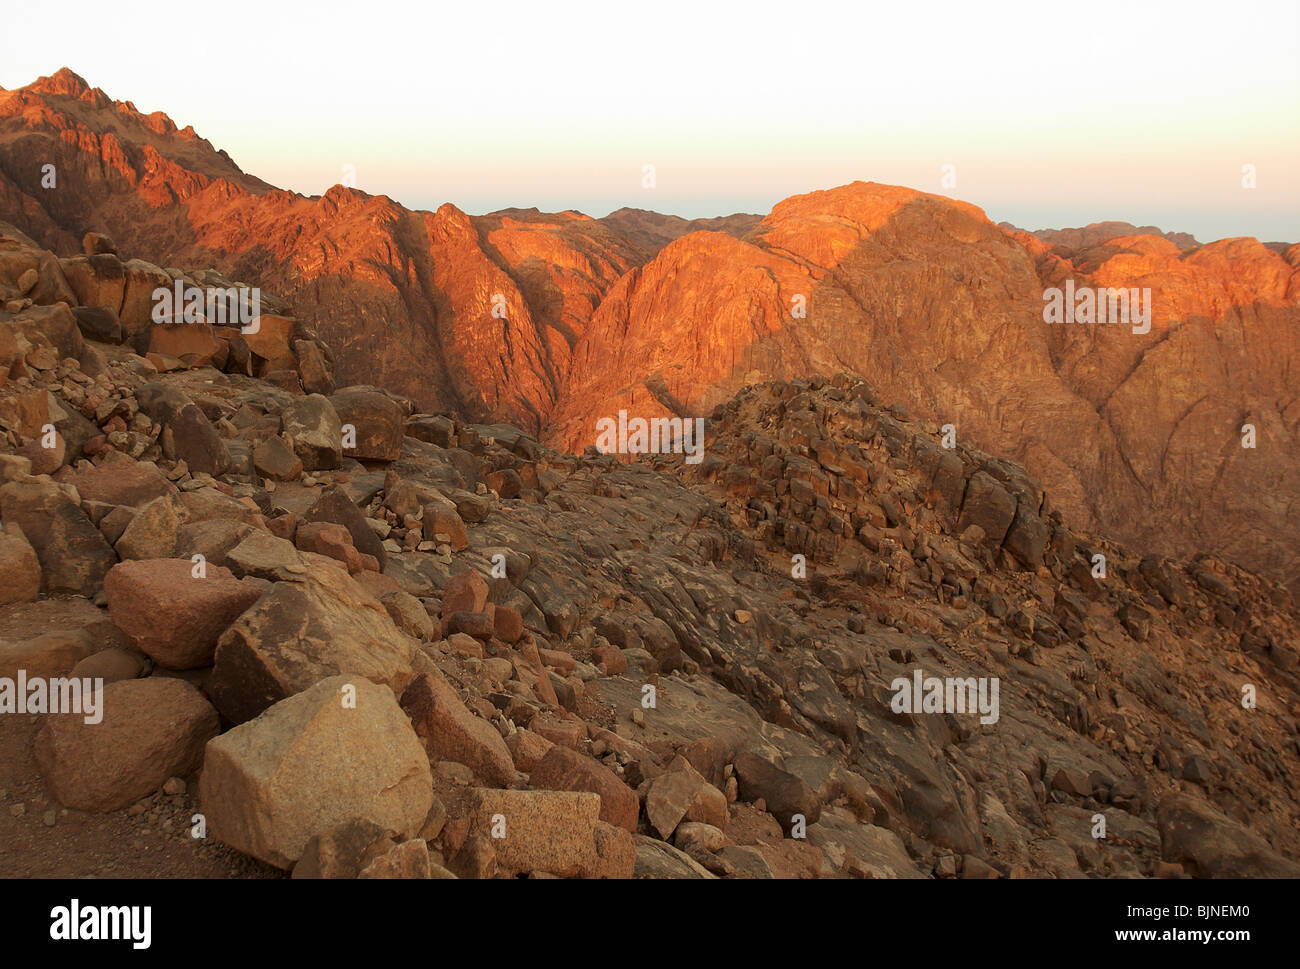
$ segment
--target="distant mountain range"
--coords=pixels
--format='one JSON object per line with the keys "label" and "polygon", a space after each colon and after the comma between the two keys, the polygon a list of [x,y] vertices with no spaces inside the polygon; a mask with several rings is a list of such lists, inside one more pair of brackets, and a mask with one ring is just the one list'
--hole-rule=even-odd
{"label": "distant mountain range", "polygon": [[[1033,230],[1031,234],[1059,250],[1081,251],[1102,244],[1110,239],[1121,236],[1147,235],[1165,238],[1174,243],[1179,249],[1197,248],[1200,244],[1191,234],[1178,232],[1165,232],[1154,226],[1137,227],[1130,223],[1119,221],[1105,221],[1078,228]],[[999,227],[1017,232],[1031,231],[1021,229],[1007,222],[1001,222]]]}

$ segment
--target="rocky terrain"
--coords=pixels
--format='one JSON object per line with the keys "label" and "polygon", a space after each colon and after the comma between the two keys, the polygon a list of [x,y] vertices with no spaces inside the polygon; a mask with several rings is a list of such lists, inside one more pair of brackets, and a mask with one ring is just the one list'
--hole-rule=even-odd
{"label": "rocky terrain", "polygon": [[[1202,245],[1188,235],[1116,222],[1032,233],[994,224],[974,205],[902,188],[862,182],[787,199],[764,218],[742,215],[694,222],[627,208],[603,218],[513,209],[475,218],[449,204],[425,213],[340,185],[315,198],[279,190],[241,171],[226,154],[160,113],[145,115],[65,70],[0,96],[0,215],[50,250],[72,257],[86,231],[107,231],[131,254],[160,266],[208,267],[285,297],[334,351],[339,383],[380,385],[413,399],[421,409],[454,411],[473,421],[512,423],[551,446],[577,452],[594,442],[594,422],[625,407],[646,413],[699,417],[749,384],[848,371],[924,419],[956,425],[963,440],[1028,467],[1076,522],[1154,553],[1188,556],[1204,550],[1300,589],[1300,399],[1297,395],[1300,247],[1231,238]],[[1120,327],[1044,324],[1043,290],[1073,282],[1079,286],[1150,288],[1154,320],[1145,335]],[[1255,427],[1255,448],[1241,447],[1245,424]]]}
{"label": "rocky terrain", "polygon": [[[81,255],[59,258],[11,225],[0,231],[0,678],[102,678],[101,723],[77,713],[0,713],[0,873],[299,877],[1275,877],[1300,875],[1298,614],[1285,586],[1208,554],[1174,560],[1106,539],[1019,465],[991,456],[847,372],[741,386],[709,411],[703,461],[554,450],[525,429],[428,409],[392,389],[347,383],[311,316],[265,292],[255,327],[152,323],[146,293],[160,280],[242,291],[250,280],[150,264],[102,233],[85,236]],[[897,680],[959,678],[997,685],[992,709],[900,707]],[[552,218],[503,216],[497,252],[554,234]],[[697,233],[672,248],[718,245]]]}

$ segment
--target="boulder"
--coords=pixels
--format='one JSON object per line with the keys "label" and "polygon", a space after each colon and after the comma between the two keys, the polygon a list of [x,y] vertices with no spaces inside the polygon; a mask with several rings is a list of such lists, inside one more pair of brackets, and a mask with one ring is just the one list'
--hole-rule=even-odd
{"label": "boulder", "polygon": [[345,455],[362,460],[395,461],[401,456],[401,446],[406,415],[404,409],[388,395],[372,387],[347,387],[328,398],[343,425],[351,425],[355,432],[355,446],[343,449]]}
{"label": "boulder", "polygon": [[253,460],[255,470],[262,478],[280,482],[294,481],[302,475],[303,463],[294,451],[282,437],[277,435],[266,440],[254,447]]}
{"label": "boulder", "polygon": [[303,522],[329,522],[344,526],[351,535],[353,543],[360,553],[374,557],[382,570],[387,561],[387,553],[381,541],[367,523],[366,518],[344,489],[333,486],[324,490],[318,499],[303,516]]}
{"label": "boulder", "polygon": [[329,399],[319,394],[312,394],[295,401],[284,409],[282,416],[283,430],[293,443],[293,449],[307,471],[338,469],[342,462],[342,438],[341,421]]}
{"label": "boulder", "polygon": [[[57,361],[69,358],[80,359],[84,346],[82,334],[72,310],[67,305],[58,303],[48,306],[32,306],[22,310],[5,323],[4,327],[27,338],[35,346],[49,345],[53,348]],[[84,305],[99,305],[92,302]]]}
{"label": "boulder", "polygon": [[140,507],[159,497],[176,494],[177,490],[152,463],[127,460],[111,460],[76,472],[69,480],[76,488],[83,502],[92,501],[115,505]]}
{"label": "boulder", "polygon": [[505,740],[510,751],[517,769],[524,772],[531,772],[541,760],[555,746],[550,740],[521,726]]}
{"label": "boulder", "polygon": [[596,855],[596,864],[583,871],[584,878],[629,879],[634,877],[637,857],[636,844],[632,833],[622,827],[598,820],[594,828]]}
{"label": "boulder", "polygon": [[[470,796],[470,831],[489,838],[499,869],[507,873],[545,872],[562,877],[573,877],[596,869],[599,865],[595,829],[599,821],[600,797],[588,792],[574,792],[477,789]],[[505,837],[493,837],[494,828]]]}
{"label": "boulder", "polygon": [[71,676],[103,679],[107,683],[139,678],[149,672],[150,666],[149,660],[142,654],[133,650],[113,647],[101,650],[81,660],[71,670]]}
{"label": "boulder", "polygon": [[273,581],[289,579],[306,572],[308,568],[299,552],[291,542],[266,532],[254,529],[250,531],[225,554],[224,563],[240,578],[252,577]]}
{"label": "boulder", "polygon": [[803,815],[808,825],[813,825],[821,816],[821,803],[814,791],[800,778],[752,751],[743,751],[733,760],[740,796],[745,801],[764,800],[768,810],[789,833],[795,813]]}
{"label": "boulder", "polygon": [[1019,498],[1016,514],[1006,534],[1004,546],[1027,570],[1034,571],[1043,564],[1043,558],[1046,545],[1051,529],[1030,507],[1024,496]]}
{"label": "boulder", "polygon": [[188,559],[149,559],[121,562],[107,574],[104,585],[110,616],[134,646],[163,666],[174,669],[187,669],[211,665],[220,634],[241,614],[259,599],[262,591],[256,584],[235,578],[228,569],[208,563],[205,578],[196,577],[194,564]]}
{"label": "boulder", "polygon": [[345,565],[351,574],[362,570],[363,564],[360,553],[356,550],[349,532],[343,525],[327,522],[309,522],[301,525],[295,530],[294,543],[298,549],[330,557]]}
{"label": "boulder", "polygon": [[84,629],[72,631],[57,630],[26,639],[10,642],[0,641],[0,677],[15,679],[20,671],[25,671],[27,678],[49,678],[67,673],[92,654],[94,640]]}
{"label": "boulder", "polygon": [[1300,864],[1278,853],[1261,836],[1193,795],[1177,792],[1162,797],[1156,811],[1161,843],[1161,856],[1165,861],[1182,864],[1185,869],[1201,878],[1300,878]]}
{"label": "boulder", "polygon": [[706,823],[718,828],[725,828],[729,817],[726,796],[702,777],[684,758],[678,758],[669,770],[651,780],[646,792],[646,816],[663,839],[670,839],[682,820]]}
{"label": "boulder", "polygon": [[74,318],[79,329],[85,338],[108,344],[121,344],[123,340],[123,328],[117,313],[113,308],[105,306],[73,307]]}
{"label": "boulder", "polygon": [[[423,641],[431,641],[437,638],[437,627],[419,600],[401,589],[395,589],[381,595],[380,600],[387,610],[395,625],[408,635]],[[378,573],[368,573],[374,576]]]}
{"label": "boulder", "polygon": [[199,787],[200,810],[207,816],[210,835],[238,850],[287,871],[299,860],[311,839],[356,818],[408,840],[418,834],[433,802],[432,781],[428,760],[390,690],[359,677],[333,676],[271,706],[260,717],[235,727],[209,743]]}
{"label": "boulder", "polygon": [[634,877],[652,879],[675,878],[710,879],[717,877],[684,852],[662,841],[642,835],[634,835],[636,854]]}
{"label": "boulder", "polygon": [[47,593],[70,593],[92,596],[98,591],[107,572],[118,560],[101,533],[64,489],[48,480],[12,481],[0,487],[0,516],[6,524],[16,525],[34,549],[40,564],[43,588]]}
{"label": "boulder", "polygon": [[176,554],[182,520],[183,508],[174,496],[166,495],[148,503],[135,515],[114,544],[115,550],[121,560],[169,558]]}
{"label": "boulder", "polygon": [[178,558],[191,558],[196,554],[202,554],[208,563],[225,565],[226,556],[255,530],[252,526],[242,522],[225,519],[215,519],[206,521],[192,522],[182,525],[177,535],[176,554]]}
{"label": "boulder", "polygon": [[978,471],[968,480],[957,528],[958,533],[964,532],[970,525],[978,525],[984,533],[988,544],[995,549],[1001,545],[1017,511],[1017,500],[1006,488],[985,471]]}
{"label": "boulder", "polygon": [[204,746],[220,731],[217,713],[198,690],[180,679],[153,677],[145,679],[125,680],[105,685],[100,699],[102,722],[88,723],[83,715],[74,713],[49,716],[35,737],[35,760],[56,800],[67,807],[89,811],[110,811],[126,806],[158,790],[169,777],[187,775],[202,763]]}
{"label": "boulder", "polygon": [[321,343],[311,340],[293,340],[292,345],[303,390],[308,394],[331,395],[335,390],[333,362],[327,350]]}
{"label": "boulder", "polygon": [[222,344],[215,338],[212,325],[207,322],[177,323],[154,324],[149,331],[149,352],[179,359],[188,367],[194,368],[211,364],[222,350]]}
{"label": "boulder", "polygon": [[173,289],[174,283],[170,276],[159,267],[141,259],[131,259],[122,264],[125,279],[124,292],[118,316],[123,329],[123,339],[133,344],[140,353],[147,349],[149,329],[153,326],[154,292],[157,288]]}
{"label": "boulder", "polygon": [[35,601],[40,591],[42,574],[38,557],[17,522],[6,523],[0,533],[0,607],[11,603]]}
{"label": "boulder", "polygon": [[429,879],[431,869],[431,862],[427,844],[424,840],[416,838],[396,845],[377,857],[361,870],[358,877],[362,879]]}
{"label": "boulder", "polygon": [[111,237],[104,233],[88,232],[83,237],[82,244],[83,252],[88,256],[103,254],[117,255],[117,248]]}
{"label": "boulder", "polygon": [[384,684],[398,695],[410,679],[413,645],[395,626],[382,605],[333,564],[282,580],[236,620],[219,640],[207,692],[224,717],[235,723],[243,723],[279,701],[307,689],[327,677],[343,674]]}
{"label": "boulder", "polygon": [[425,504],[422,525],[424,539],[428,541],[436,541],[438,535],[445,535],[448,543],[455,552],[468,548],[468,537],[465,524],[454,507],[438,502]]}
{"label": "boulder", "polygon": [[350,879],[358,877],[362,869],[392,844],[392,832],[365,818],[351,818],[325,832],[310,838],[292,870],[292,879]]}
{"label": "boulder", "polygon": [[156,422],[162,424],[170,433],[175,458],[185,461],[191,472],[201,472],[216,476],[226,473],[231,468],[232,460],[225,443],[199,407],[183,393],[154,381],[139,388],[137,395],[141,410]]}
{"label": "boulder", "polygon": [[241,522],[258,527],[265,527],[265,522],[258,508],[223,493],[215,487],[204,487],[196,490],[183,492],[180,498],[186,521],[191,523],[219,519],[228,519]]}
{"label": "boulder", "polygon": [[32,466],[31,471],[32,475],[41,475],[52,474],[65,464],[67,459],[67,441],[56,432],[53,438],[53,446],[46,446],[49,442],[44,436],[31,438],[17,452],[28,459]]}
{"label": "boulder", "polygon": [[[593,759],[562,746],[553,746],[532,770],[529,780],[530,786],[547,790],[588,791],[599,795],[601,799],[600,819],[633,833],[636,829],[640,805],[636,792],[631,789],[611,770]],[[723,797],[724,813],[726,803]]]}
{"label": "boulder", "polygon": [[417,735],[423,740],[431,761],[449,760],[466,765],[486,783],[503,787],[512,784],[516,778],[513,760],[499,732],[488,722],[477,716],[467,708],[451,685],[429,673],[422,673],[414,677],[401,696],[401,706],[411,719]]}
{"label": "boulder", "polygon": [[469,612],[474,613],[483,612],[486,608],[489,591],[487,583],[476,569],[471,568],[456,574],[449,579],[443,591],[442,602],[443,614],[448,615],[458,612]]}
{"label": "boulder", "polygon": [[519,497],[524,485],[518,472],[511,468],[507,468],[499,471],[491,472],[486,475],[486,484],[489,489],[496,492],[501,499],[514,499]]}
{"label": "boulder", "polygon": [[253,375],[260,377],[274,371],[295,371],[297,364],[292,345],[300,327],[294,318],[262,312],[241,335],[252,356]]}

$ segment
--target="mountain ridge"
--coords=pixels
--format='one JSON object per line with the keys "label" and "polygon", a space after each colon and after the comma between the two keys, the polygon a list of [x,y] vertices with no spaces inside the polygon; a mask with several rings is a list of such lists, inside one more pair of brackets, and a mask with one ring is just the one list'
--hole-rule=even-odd
{"label": "mountain ridge", "polygon": [[[983,448],[1028,463],[1079,521],[1115,528],[1122,537],[1181,555],[1211,549],[1295,584],[1300,582],[1300,520],[1283,496],[1300,491],[1294,327],[1300,290],[1300,245],[1280,251],[1250,239],[1222,240],[1182,250],[1166,233],[1044,238],[994,223],[973,204],[866,181],[791,197],[752,224],[669,234],[702,221],[660,216],[640,244],[606,219],[512,209],[471,217],[449,202],[428,213],[339,185],[315,198],[277,189],[246,174],[189,129],[133,110],[63,72],[0,97],[0,212],[44,245],[66,251],[88,229],[107,229],[121,245],[158,264],[206,265],[284,295],[336,351],[343,382],[388,385],[430,409],[451,408],[475,421],[505,419],[576,451],[594,442],[594,421],[624,406],[705,411],[751,382],[848,369],[928,418],[950,421]],[[1151,333],[1140,336],[1101,329],[1052,328],[1042,322],[1042,292],[1073,279],[1080,286],[1153,288]],[[1267,458],[1231,449],[1245,422],[1258,425]],[[55,159],[61,190],[40,188],[40,164]],[[1186,520],[1188,528],[1171,537],[1160,520]],[[794,297],[802,297],[805,317],[792,316]]]}

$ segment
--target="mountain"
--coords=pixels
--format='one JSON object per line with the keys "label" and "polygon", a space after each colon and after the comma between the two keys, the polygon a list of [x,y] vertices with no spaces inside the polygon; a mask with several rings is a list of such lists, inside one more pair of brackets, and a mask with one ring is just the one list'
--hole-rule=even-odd
{"label": "mountain", "polygon": [[[336,349],[344,382],[383,383],[411,394],[425,407],[453,409],[472,418],[507,417],[536,432],[556,401],[572,345],[608,284],[642,256],[638,250],[589,217],[500,213],[475,220],[449,203],[432,212],[411,212],[390,200],[337,185],[319,198],[281,191],[242,174],[220,151],[157,115],[142,116],[128,103],[113,102],[67,69],[23,89],[0,94],[0,200],[16,226],[50,248],[75,252],[75,240],[91,228],[117,226],[117,243],[157,265],[207,265],[284,295]],[[58,179],[55,189],[40,185],[45,164],[54,164]]]}
{"label": "mountain", "polygon": [[1165,232],[1154,226],[1137,227],[1130,223],[1119,221],[1105,221],[1078,228],[1030,230],[1022,230],[1007,222],[999,223],[1000,227],[1015,232],[1026,232],[1056,248],[1066,255],[1098,246],[1114,238],[1124,236],[1153,236],[1166,239],[1182,250],[1195,248],[1201,245],[1191,234],[1179,232]]}
{"label": "mountain", "polygon": [[[1296,877],[1300,614],[1283,586],[1210,555],[1168,560],[1081,527],[1024,468],[955,439],[852,374],[751,383],[709,411],[698,463],[670,453],[636,457],[558,452],[518,428],[431,414],[385,387],[336,386],[338,351],[319,340],[314,319],[262,313],[257,327],[150,323],[147,302],[123,298],[123,317],[106,308],[113,286],[161,274],[100,233],[83,239],[84,256],[60,258],[0,223],[0,768],[8,808],[0,814],[0,876],[507,877],[735,878]],[[1000,256],[1016,272],[1016,244],[971,209],[893,189],[841,192],[840,232],[873,225],[878,244],[933,246],[923,230],[936,218],[975,265]],[[680,238],[656,262],[766,257],[781,281],[806,282],[777,259],[818,244],[870,268],[821,224],[826,198],[780,206],[758,247],[712,232]],[[565,232],[571,247],[600,232],[578,218],[505,216],[485,233],[505,263]],[[14,709],[14,681],[69,675],[104,680],[98,712]],[[239,286],[194,266],[171,271],[188,286]]]}
{"label": "mountain", "polygon": [[[424,410],[453,412],[470,421],[510,421],[551,444],[578,452],[596,442],[597,420],[619,413],[700,415],[752,383],[845,371],[864,378],[918,417],[953,425],[959,440],[1025,464],[1073,521],[1160,554],[1214,553],[1300,588],[1300,448],[1300,397],[1296,392],[1300,249],[1230,238],[1205,245],[1107,223],[1044,238],[993,223],[973,205],[904,188],[861,182],[786,199],[755,224],[735,215],[698,232],[698,223],[628,209],[596,219],[513,209],[473,218],[449,203],[424,213],[340,185],[311,198],[273,188],[250,176],[187,128],[113,100],[67,70],[0,96],[0,213],[38,242],[67,255],[86,231],[108,231],[125,250],[159,266],[205,266],[281,295],[335,353],[338,383],[380,384],[410,397]],[[1044,292],[1065,286],[1151,289],[1151,330],[1044,323]],[[45,163],[57,166],[58,188],[40,185]],[[1246,424],[1253,425],[1255,448],[1242,448]]]}
{"label": "mountain", "polygon": [[[861,376],[922,417],[954,425],[959,438],[1025,464],[1075,521],[1109,529],[1135,545],[1190,554],[1207,548],[1294,583],[1300,571],[1298,420],[1300,245],[1282,256],[1249,239],[1225,240],[1183,252],[1167,240],[1149,236],[1118,237],[1066,259],[1044,244],[996,227],[974,206],[901,188],[859,183],[782,201],[744,241],[711,232],[683,236],[619,281],[596,312],[576,352],[565,398],[552,421],[551,439],[572,450],[593,442],[595,421],[622,408],[675,413],[704,413],[751,382],[844,370]],[[1080,286],[1151,288],[1151,332],[1137,335],[1128,327],[1044,324],[1043,292],[1072,279]],[[1256,427],[1257,448],[1241,447],[1246,422]],[[792,315],[801,299],[807,316]]]}
{"label": "mountain", "polygon": [[644,251],[647,257],[655,255],[666,245],[684,235],[697,231],[717,231],[742,239],[763,219],[761,215],[739,213],[728,216],[689,220],[642,209],[623,207],[599,220]]}

